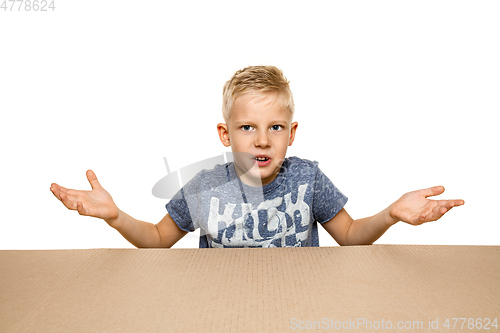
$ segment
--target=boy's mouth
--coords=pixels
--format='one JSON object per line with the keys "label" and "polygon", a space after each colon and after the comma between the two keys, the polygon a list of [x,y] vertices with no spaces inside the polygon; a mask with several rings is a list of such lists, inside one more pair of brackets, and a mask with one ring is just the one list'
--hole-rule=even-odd
{"label": "boy's mouth", "polygon": [[258,166],[265,166],[269,164],[270,164],[270,162],[271,158],[265,155],[256,155],[254,158],[255,161],[257,162]]}

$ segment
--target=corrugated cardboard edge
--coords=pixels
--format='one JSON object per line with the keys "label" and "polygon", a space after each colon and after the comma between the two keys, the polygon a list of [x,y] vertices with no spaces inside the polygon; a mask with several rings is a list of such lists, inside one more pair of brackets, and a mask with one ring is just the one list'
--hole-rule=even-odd
{"label": "corrugated cardboard edge", "polygon": [[342,324],[343,330],[372,331],[376,329],[373,325],[391,325],[394,332],[398,323],[424,325],[400,330],[407,332],[422,332],[438,321],[440,332],[447,318],[490,319],[500,317],[500,246],[373,245],[368,246],[306,248],[240,249],[111,249],[30,251],[0,251],[0,288],[0,332],[19,332],[61,331],[70,332],[108,331],[133,332],[288,332],[308,329],[335,330]]}

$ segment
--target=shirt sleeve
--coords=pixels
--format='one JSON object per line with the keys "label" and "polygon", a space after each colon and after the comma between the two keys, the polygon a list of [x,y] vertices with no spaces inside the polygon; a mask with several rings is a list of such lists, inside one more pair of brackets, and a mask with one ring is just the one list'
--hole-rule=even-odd
{"label": "shirt sleeve", "polygon": [[181,230],[183,230],[187,232],[191,232],[195,230],[194,224],[191,216],[188,203],[184,194],[184,188],[178,191],[174,197],[166,204],[166,208],[171,217]]}
{"label": "shirt sleeve", "polygon": [[211,180],[213,177],[211,171],[206,170],[202,170],[185,184],[182,187],[166,205],[166,209],[179,228],[188,232],[192,232],[200,227],[199,222],[202,206],[201,208],[202,197],[203,193],[210,190],[214,186]]}
{"label": "shirt sleeve", "polygon": [[344,207],[348,200],[348,199],[331,181],[318,167],[315,177],[312,210],[313,208],[313,217],[317,222],[322,223],[329,221]]}

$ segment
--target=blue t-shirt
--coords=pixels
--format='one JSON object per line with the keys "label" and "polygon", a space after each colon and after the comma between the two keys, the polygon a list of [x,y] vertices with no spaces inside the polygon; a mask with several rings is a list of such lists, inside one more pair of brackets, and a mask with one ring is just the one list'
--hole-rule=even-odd
{"label": "blue t-shirt", "polygon": [[200,228],[200,248],[213,247],[284,247],[319,246],[317,222],[323,223],[333,218],[346,205],[347,199],[320,170],[316,162],[294,157],[286,158],[277,177],[270,183],[261,187],[254,187],[244,184],[237,176],[233,162],[215,166],[213,170],[202,170],[178,192],[166,206],[168,212],[180,229],[190,232]]}

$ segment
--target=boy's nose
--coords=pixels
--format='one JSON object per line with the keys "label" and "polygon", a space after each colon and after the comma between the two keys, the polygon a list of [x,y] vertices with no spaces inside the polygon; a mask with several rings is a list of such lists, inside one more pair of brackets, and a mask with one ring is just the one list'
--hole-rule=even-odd
{"label": "boy's nose", "polygon": [[257,136],[255,142],[255,146],[257,146],[263,148],[264,148],[269,146],[269,140],[267,131],[259,131],[257,134]]}

